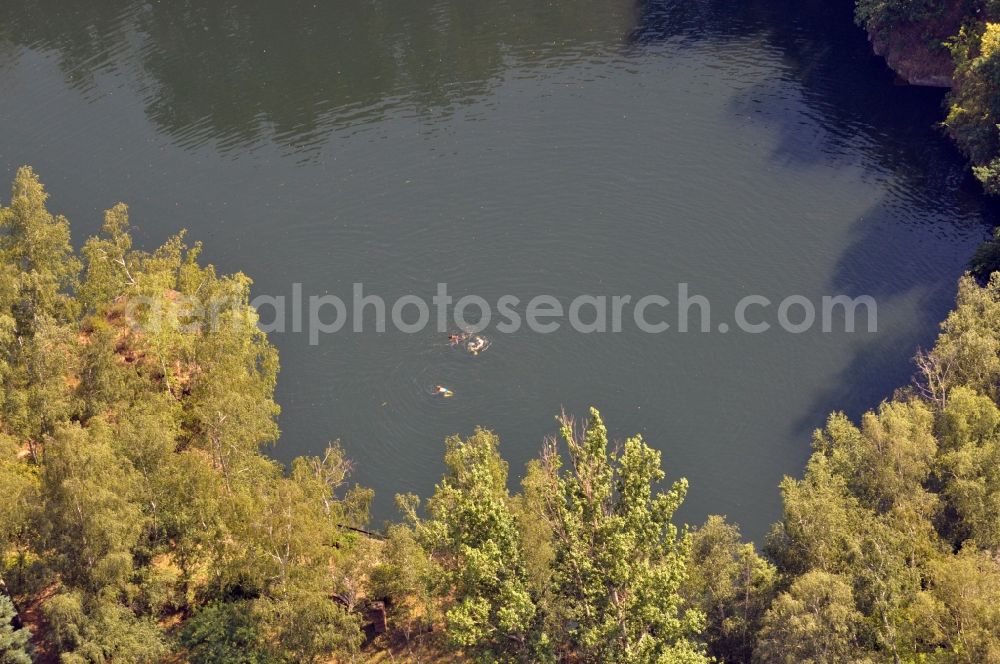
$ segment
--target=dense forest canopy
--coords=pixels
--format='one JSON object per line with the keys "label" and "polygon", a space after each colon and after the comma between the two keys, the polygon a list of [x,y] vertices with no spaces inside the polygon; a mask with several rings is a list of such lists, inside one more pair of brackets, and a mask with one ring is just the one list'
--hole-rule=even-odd
{"label": "dense forest canopy", "polygon": [[[371,491],[348,485],[351,465],[337,444],[283,468],[264,453],[279,438],[273,394],[279,363],[249,304],[250,279],[241,274],[219,276],[179,234],[151,253],[133,246],[126,206],[107,211],[102,233],[73,249],[68,220],[49,212],[46,193],[32,169],[21,168],[0,216],[0,553],[6,593],[0,600],[0,661],[112,662],[145,662],[176,658],[197,662],[360,661],[388,652],[403,658],[447,657],[488,662],[1000,662],[1000,274],[983,286],[966,277],[935,347],[918,355],[915,382],[856,423],[836,413],[816,436],[804,478],[781,483],[784,511],[761,553],[721,516],[691,530],[671,520],[687,489],[684,479],[665,486],[661,454],[637,436],[615,444],[596,409],[581,423],[560,415],[558,437],[544,441],[514,490],[498,437],[485,429],[444,441],[445,474],[428,500],[399,495],[402,518],[377,534],[366,531]],[[195,312],[190,301],[215,303]]]}

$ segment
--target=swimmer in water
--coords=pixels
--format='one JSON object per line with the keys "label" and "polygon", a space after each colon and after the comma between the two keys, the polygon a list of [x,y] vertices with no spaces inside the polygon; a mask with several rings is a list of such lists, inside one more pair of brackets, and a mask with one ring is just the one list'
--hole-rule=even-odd
{"label": "swimmer in water", "polygon": [[454,346],[466,340],[469,336],[465,333],[458,333],[454,334],[450,334],[449,339],[450,343]]}
{"label": "swimmer in water", "polygon": [[454,393],[449,389],[443,386],[437,385],[434,390],[435,394],[444,398],[452,397]]}
{"label": "swimmer in water", "polygon": [[487,343],[485,338],[477,335],[467,344],[467,350],[474,355],[478,355],[486,347]]}

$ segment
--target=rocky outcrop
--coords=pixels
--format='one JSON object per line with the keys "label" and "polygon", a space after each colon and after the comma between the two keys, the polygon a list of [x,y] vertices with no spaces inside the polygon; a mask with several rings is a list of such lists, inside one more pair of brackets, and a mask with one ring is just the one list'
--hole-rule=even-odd
{"label": "rocky outcrop", "polygon": [[889,67],[893,69],[901,79],[913,85],[948,88],[952,87],[954,66],[950,53],[942,47],[932,47],[913,33],[923,32],[921,27],[910,24],[881,33],[870,33],[869,36],[874,52],[884,58]]}
{"label": "rocky outcrop", "polygon": [[954,63],[949,50],[944,43],[958,34],[962,20],[962,3],[949,0],[949,6],[942,16],[930,20],[868,29],[869,39],[875,53],[885,58],[888,65],[906,82],[913,85],[948,88],[953,86]]}

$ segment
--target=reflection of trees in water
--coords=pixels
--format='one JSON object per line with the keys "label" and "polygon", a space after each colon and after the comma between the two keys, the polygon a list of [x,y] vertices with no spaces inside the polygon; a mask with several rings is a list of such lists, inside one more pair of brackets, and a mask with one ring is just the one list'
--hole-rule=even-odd
{"label": "reflection of trees in water", "polygon": [[70,83],[79,87],[86,87],[94,71],[110,66],[111,57],[127,40],[127,26],[123,24],[122,17],[129,7],[128,3],[103,2],[89,3],[85,6],[81,3],[64,3],[57,0],[22,1],[4,2],[3,20],[0,24],[0,42],[19,46],[38,47],[56,52],[60,66]]}
{"label": "reflection of trees in water", "polygon": [[637,46],[677,38],[711,48],[727,42],[753,42],[753,57],[761,47],[779,51],[796,90],[825,131],[822,151],[811,141],[802,141],[801,116],[783,110],[780,96],[761,89],[748,89],[735,103],[735,114],[761,118],[784,131],[779,157],[804,162],[864,150],[873,161],[935,193],[963,176],[952,150],[934,136],[933,123],[940,119],[939,92],[891,87],[885,67],[871,54],[863,34],[851,24],[850,3],[833,5],[824,0],[641,0],[635,8],[630,0],[429,0],[339,0],[335,2],[244,0],[233,2],[102,0],[68,3],[58,0],[10,0],[0,27],[0,50],[15,44],[54,52],[69,84],[87,90],[98,71],[115,71],[131,79],[144,99],[148,116],[182,146],[212,139],[223,149],[272,137],[295,148],[317,143],[332,129],[370,121],[396,107],[430,118],[448,115],[465,101],[488,93],[508,67],[573,63],[582,55],[615,46],[631,28],[630,41]]}
{"label": "reflection of trees in water", "polygon": [[209,3],[187,0],[156,2],[91,2],[68,5],[60,0],[25,0],[10,3],[0,39],[57,52],[61,67],[71,84],[86,86],[98,69],[117,69],[133,75],[147,101],[147,113],[156,123],[184,143],[209,136],[225,144],[241,144],[271,133],[286,143],[308,142],[330,129],[358,119],[370,119],[389,106],[402,105],[424,115],[445,114],[462,101],[486,93],[509,65],[523,66],[549,60],[552,55],[618,43],[630,24],[631,14],[594,0],[568,2],[441,0],[431,2],[351,0],[325,4],[302,0],[243,0],[233,3]]}

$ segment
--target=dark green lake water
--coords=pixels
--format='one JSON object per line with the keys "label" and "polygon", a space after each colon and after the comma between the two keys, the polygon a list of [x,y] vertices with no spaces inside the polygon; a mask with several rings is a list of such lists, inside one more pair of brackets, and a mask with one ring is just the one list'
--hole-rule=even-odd
{"label": "dark green lake water", "polygon": [[[833,408],[857,414],[908,381],[914,349],[932,342],[968,256],[994,219],[948,142],[932,126],[940,115],[941,93],[898,86],[851,23],[849,2],[719,1],[470,0],[297,2],[82,2],[2,0],[0,27],[0,174],[8,182],[18,164],[34,164],[52,193],[51,206],[72,219],[77,243],[99,228],[101,211],[120,199],[130,203],[139,242],[148,249],[182,227],[206,243],[204,257],[226,271],[242,270],[254,278],[256,293],[287,294],[295,281],[308,293],[349,295],[354,281],[389,299],[410,293],[429,298],[441,281],[456,295],[551,295],[675,293],[679,281],[711,299],[713,311],[726,312],[743,295],[873,295],[879,304],[877,334],[643,334],[628,327],[620,334],[497,334],[489,351],[476,359],[451,350],[438,332],[330,335],[311,347],[305,334],[275,334],[283,365],[278,391],[283,437],[274,454],[284,461],[340,438],[357,465],[356,480],[376,489],[375,520],[391,517],[394,492],[430,493],[442,469],[442,438],[481,425],[498,430],[515,475],[555,428],[554,414],[599,406],[617,438],[639,431],[663,453],[668,477],[687,476],[692,486],[680,518],[695,523],[709,513],[726,513],[757,538],[779,514],[778,480],[801,472],[812,431]],[[437,401],[426,392],[436,382],[454,388],[456,398]]]}

